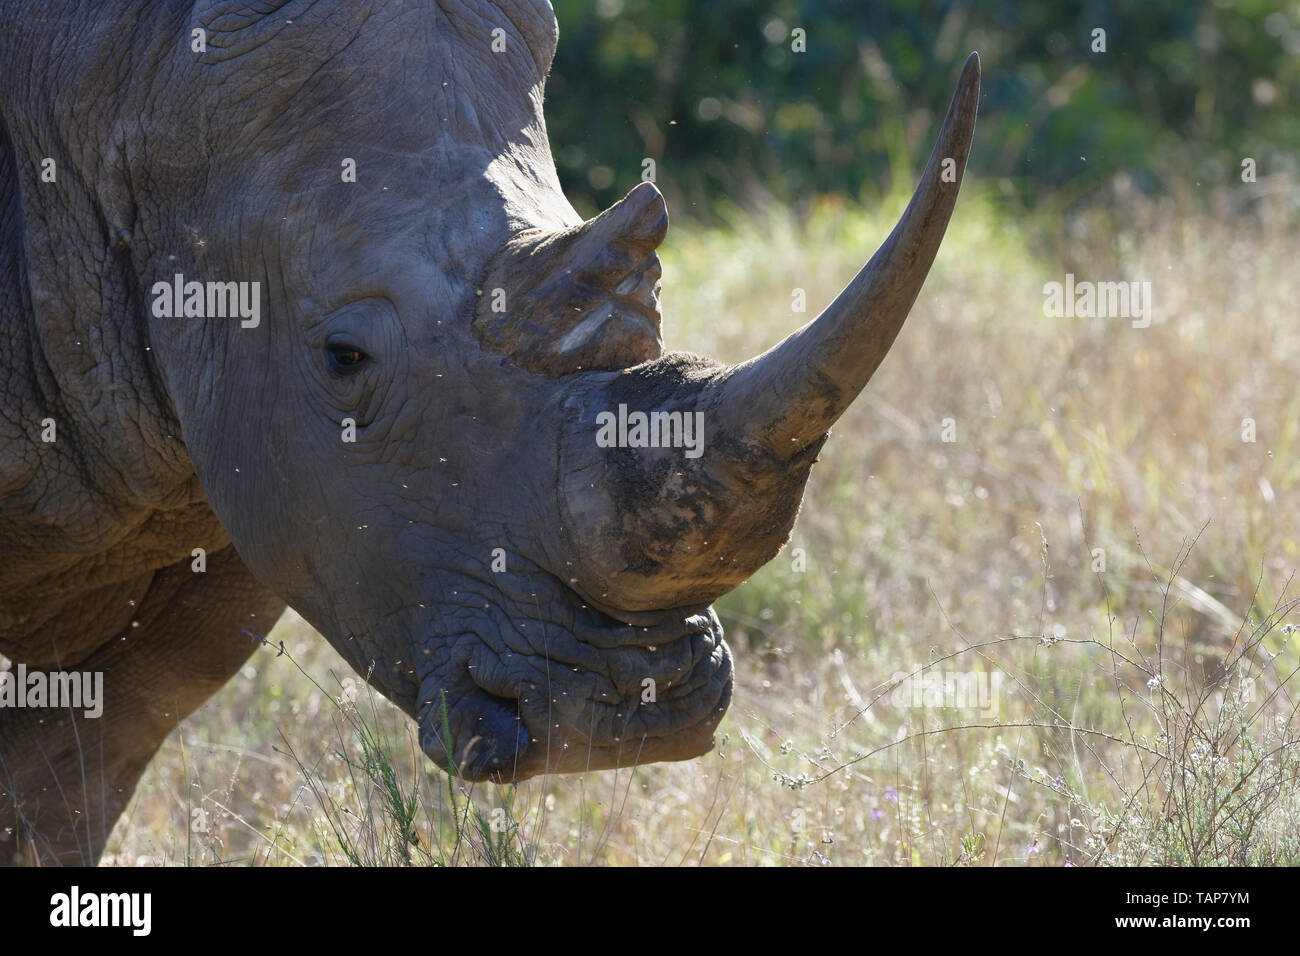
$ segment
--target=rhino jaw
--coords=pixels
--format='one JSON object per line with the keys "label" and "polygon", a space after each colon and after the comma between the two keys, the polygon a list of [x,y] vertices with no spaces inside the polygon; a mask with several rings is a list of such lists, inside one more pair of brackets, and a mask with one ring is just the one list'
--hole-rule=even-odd
{"label": "rhino jaw", "polygon": [[[452,657],[445,666],[428,672],[421,681],[416,709],[421,750],[438,765],[465,780],[509,783],[545,773],[583,772],[628,767],[644,763],[693,759],[713,748],[715,729],[729,707],[733,688],[731,655],[712,609],[632,616],[650,623],[631,625],[589,607],[572,636],[584,645],[585,666],[566,659],[574,645],[563,645],[563,639],[543,639],[537,654],[509,652],[492,661],[480,656]],[[496,662],[513,658],[523,666],[498,668]]]}

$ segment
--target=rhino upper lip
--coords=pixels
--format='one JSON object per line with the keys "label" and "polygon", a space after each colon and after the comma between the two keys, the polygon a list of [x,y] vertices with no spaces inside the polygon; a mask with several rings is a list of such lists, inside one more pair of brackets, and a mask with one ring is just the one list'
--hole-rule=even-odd
{"label": "rhino upper lip", "polygon": [[[649,644],[660,644],[706,631],[710,625],[711,614],[709,605],[703,604],[659,611],[629,611],[610,607],[584,596],[580,599],[592,609],[613,622],[613,626],[591,628],[591,634],[578,634],[579,638],[599,648]],[[624,633],[627,628],[640,629],[643,635],[633,642],[625,640],[607,644],[599,640],[589,640],[589,636],[605,633]]]}
{"label": "rhino upper lip", "polygon": [[[471,674],[476,696],[482,708],[456,771],[467,780],[489,780],[499,783],[513,782],[544,772],[571,770],[563,752],[574,746],[585,733],[580,729],[559,727],[548,701],[552,691],[548,689],[545,707],[527,706],[529,690],[505,698],[481,687]],[[589,769],[603,769],[613,766],[631,766],[653,759],[681,759],[667,754],[680,739],[694,740],[692,757],[711,747],[713,727],[730,702],[732,660],[725,652],[719,656],[711,655],[696,662],[691,675],[697,679],[680,685],[689,689],[687,697],[700,698],[708,684],[716,685],[717,693],[707,698],[708,706],[690,719],[654,730],[624,731],[606,740],[590,740],[582,750]],[[702,682],[697,675],[707,667]],[[614,702],[612,706],[627,706],[626,702]]]}
{"label": "rhino upper lip", "polygon": [[[582,709],[593,722],[589,728],[561,726],[568,721],[557,720],[553,698],[567,691],[562,674],[586,668],[560,654],[540,649],[537,654],[549,663],[542,684],[526,679],[497,687],[493,681],[481,681],[472,662],[463,670],[452,722],[452,746],[461,756],[457,770],[465,779],[507,781],[554,769],[563,759],[563,751],[576,745],[609,715],[602,717],[592,708],[611,707],[624,712],[631,723],[631,697],[588,701]],[[578,602],[591,604],[574,593],[578,614],[568,630],[574,639],[602,655],[622,650],[671,654],[675,643],[712,633],[716,640],[691,651],[685,673],[662,687],[660,699],[665,702],[707,697],[708,708],[684,720],[615,734],[607,740],[598,735],[584,746],[589,757],[605,754],[621,765],[638,763],[641,752],[661,751],[677,738],[703,738],[705,722],[715,722],[716,697],[729,698],[730,656],[717,650],[721,643],[721,628],[708,606],[653,612],[619,612],[618,618],[592,606],[582,609]],[[717,684],[718,694],[705,694],[706,686]],[[430,717],[440,723],[436,709],[421,720]],[[447,688],[448,703],[453,699],[452,688]]]}

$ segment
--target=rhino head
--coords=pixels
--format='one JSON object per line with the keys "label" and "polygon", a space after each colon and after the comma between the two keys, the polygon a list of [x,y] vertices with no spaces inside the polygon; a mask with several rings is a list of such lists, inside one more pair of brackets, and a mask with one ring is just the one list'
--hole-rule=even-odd
{"label": "rhino head", "polygon": [[[152,357],[206,497],[252,574],[288,601],[386,695],[418,721],[421,746],[435,762],[469,780],[502,780],[694,757],[707,750],[732,695],[732,661],[710,603],[772,558],[788,538],[810,469],[831,425],[863,388],[895,338],[925,278],[955,204],[977,113],[978,61],[971,55],[917,193],[885,245],[822,315],[759,357],[734,367],[662,348],[657,248],[668,229],[665,202],[653,184],[642,183],[611,209],[584,223],[563,196],[551,157],[541,104],[558,28],[546,0],[343,3],[200,1],[166,70],[122,141],[132,200],[118,228],[145,288],[165,291],[175,280],[258,282],[259,319],[148,316]],[[202,50],[191,49],[189,27],[205,31]],[[156,111],[183,122],[150,122]]]}

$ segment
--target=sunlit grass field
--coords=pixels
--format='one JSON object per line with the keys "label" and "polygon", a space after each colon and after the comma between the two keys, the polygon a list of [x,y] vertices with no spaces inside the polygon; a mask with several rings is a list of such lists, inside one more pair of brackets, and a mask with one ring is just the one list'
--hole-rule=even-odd
{"label": "sunlit grass field", "polygon": [[[491,864],[1030,865],[1300,863],[1300,722],[1296,715],[1300,638],[1290,638],[1300,556],[1300,208],[1294,186],[1255,184],[1215,199],[1151,204],[1119,188],[1082,210],[1048,209],[1025,218],[969,187],[923,293],[889,358],[824,448],[789,548],[717,607],[736,658],[737,692],[713,753],[691,762],[536,780],[505,789],[450,780],[419,755],[414,727],[349,669],[322,638],[290,613],[240,674],[171,736],[109,843],[107,863],[487,865]],[[826,201],[801,216],[735,214],[725,227],[675,223],[664,253],[667,346],[738,361],[762,351],[825,306],[890,230],[903,198],[866,210]],[[1148,329],[1124,319],[1045,318],[1043,285],[1069,273],[1084,281],[1151,281],[1156,316]],[[792,312],[796,288],[806,291],[807,314]]]}

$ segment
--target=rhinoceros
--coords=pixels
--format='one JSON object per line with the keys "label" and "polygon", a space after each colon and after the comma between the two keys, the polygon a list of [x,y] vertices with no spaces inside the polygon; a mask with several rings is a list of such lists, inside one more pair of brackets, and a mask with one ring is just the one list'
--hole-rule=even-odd
{"label": "rhinoceros", "polygon": [[547,0],[153,0],[4,4],[0,18],[0,304],[0,654],[50,685],[69,674],[102,677],[101,715],[57,702],[0,708],[0,858],[50,863],[95,861],[150,758],[176,725],[233,676],[289,605],[380,691],[416,721],[422,750],[441,768],[475,782],[693,758],[707,751],[732,696],[732,660],[711,603],[769,561],[788,539],[812,465],[830,429],[882,362],[921,288],[954,207],[975,124],[980,66],[971,54],[913,200],[878,252],[820,316],[757,358],[734,366],[662,348],[658,248],[668,226],[664,197],[644,181],[606,212],[584,222],[561,193],[543,118],[543,91],[559,32]]}

